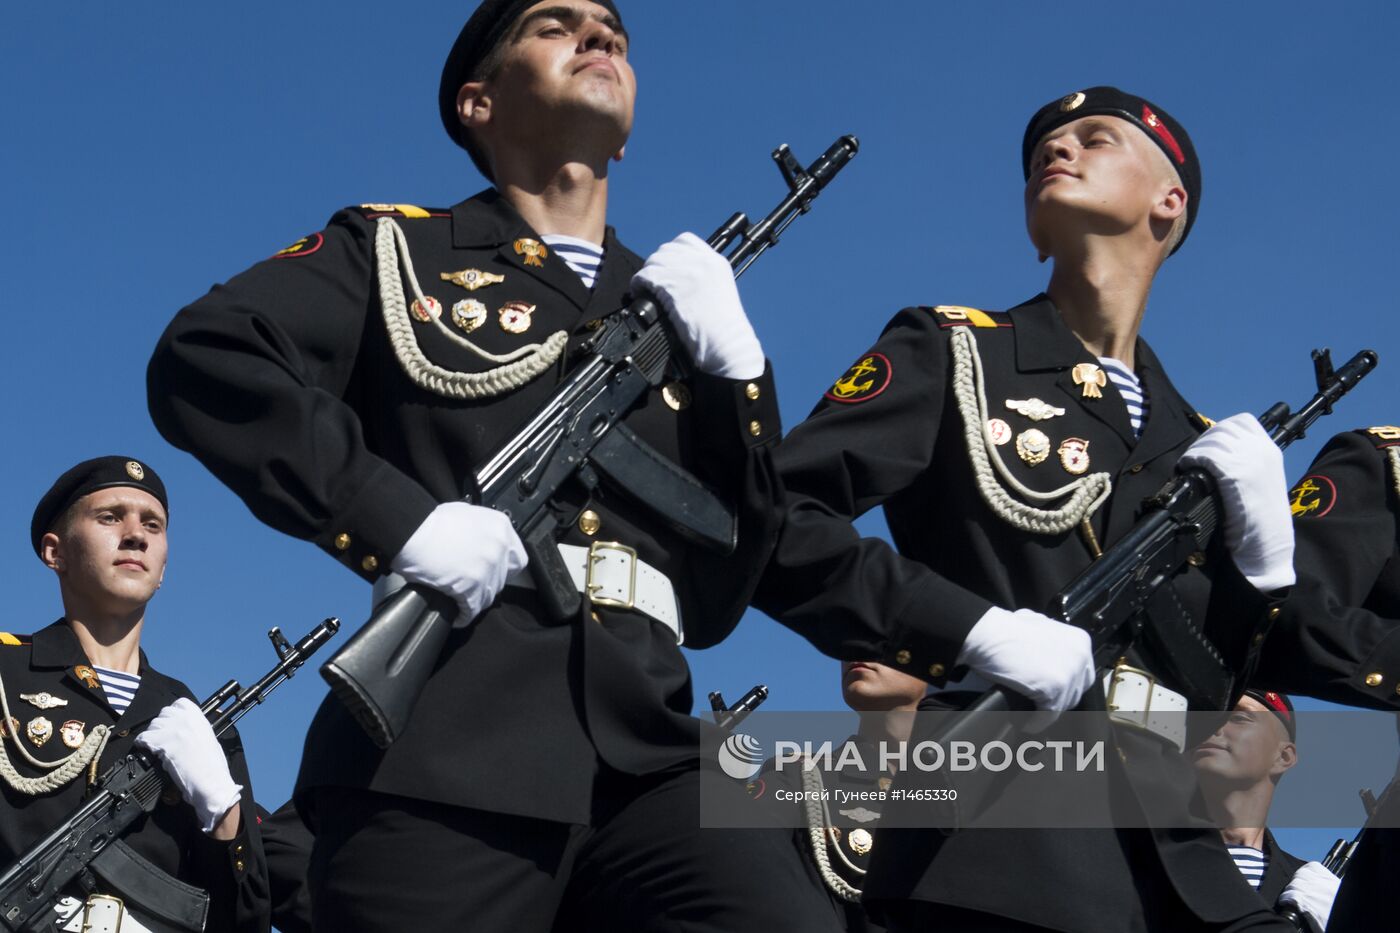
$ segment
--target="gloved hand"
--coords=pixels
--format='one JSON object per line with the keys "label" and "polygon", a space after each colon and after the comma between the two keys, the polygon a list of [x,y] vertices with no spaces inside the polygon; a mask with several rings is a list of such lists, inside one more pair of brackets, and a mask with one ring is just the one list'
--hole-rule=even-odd
{"label": "gloved hand", "polygon": [[1294,875],[1279,897],[1279,903],[1293,906],[1317,924],[1318,929],[1325,930],[1341,879],[1318,862],[1312,861],[1304,864]]}
{"label": "gloved hand", "polygon": [[709,374],[731,379],[753,379],[762,375],[765,368],[764,353],[742,306],[732,270],[724,258],[696,235],[687,232],[661,247],[647,259],[643,267],[632,279],[632,290],[650,292],[667,312],[676,333],[687,349],[697,369]]}
{"label": "gloved hand", "polygon": [[148,751],[158,759],[186,802],[191,805],[204,832],[210,833],[231,809],[239,803],[242,789],[232,778],[224,751],[207,719],[194,702],[186,698],[180,698],[162,710],[136,739],[135,745]]}
{"label": "gloved hand", "polygon": [[451,597],[460,608],[454,626],[464,627],[496,599],[510,574],[525,567],[528,561],[523,545],[506,515],[494,509],[463,502],[451,502],[438,505],[421,524],[391,563],[391,568],[409,581],[427,586]]}
{"label": "gloved hand", "polygon": [[1097,677],[1090,636],[1085,630],[1061,622],[1027,609],[1012,611],[992,606],[971,629],[958,656],[957,663],[968,667],[995,683],[1009,688],[1028,697],[1044,715],[1031,719],[1031,729],[1044,728],[1062,712],[1075,706],[1083,694],[1094,685]]}
{"label": "gloved hand", "polygon": [[1224,512],[1222,518],[1225,543],[1241,573],[1262,593],[1290,586],[1296,581],[1293,564],[1294,534],[1282,454],[1253,415],[1242,413],[1216,423],[1197,439],[1180,459],[1180,467],[1203,467],[1216,479]]}

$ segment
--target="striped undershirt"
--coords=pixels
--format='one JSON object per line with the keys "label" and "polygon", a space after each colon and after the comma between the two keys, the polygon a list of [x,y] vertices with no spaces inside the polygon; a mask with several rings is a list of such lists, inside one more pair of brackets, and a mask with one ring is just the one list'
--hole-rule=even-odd
{"label": "striped undershirt", "polygon": [[1267,868],[1268,858],[1265,852],[1252,847],[1230,845],[1228,849],[1231,856],[1240,872],[1253,888],[1258,889]]}
{"label": "striped undershirt", "polygon": [[603,257],[603,247],[584,240],[566,235],[541,235],[542,240],[578,275],[586,287],[592,289]]}
{"label": "striped undershirt", "polygon": [[139,687],[141,680],[140,676],[101,667],[94,665],[109,705],[120,715],[124,713],[129,706]]}
{"label": "striped undershirt", "polygon": [[1107,357],[1099,357],[1100,362],[1109,378],[1122,396],[1126,404],[1134,436],[1140,438],[1143,426],[1148,414],[1150,404],[1146,397],[1139,378],[1123,362]]}

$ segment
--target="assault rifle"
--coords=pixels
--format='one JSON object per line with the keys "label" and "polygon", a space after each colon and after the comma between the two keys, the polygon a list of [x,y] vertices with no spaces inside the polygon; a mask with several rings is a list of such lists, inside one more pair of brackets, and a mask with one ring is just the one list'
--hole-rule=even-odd
{"label": "assault rifle", "polygon": [[[523,542],[536,589],[548,613],[561,621],[578,615],[582,598],[555,546],[560,520],[552,507],[561,488],[574,481],[591,490],[605,474],[622,490],[630,490],[681,534],[725,554],[735,547],[733,519],[724,503],[698,481],[645,444],[621,422],[679,362],[661,308],[644,295],[613,314],[581,348],[587,358],[569,373],[540,411],[474,474],[467,500],[505,512]],[[387,748],[402,731],[447,638],[457,606],[448,597],[424,586],[409,584],[383,601],[356,635],[320,669],[335,694],[379,747]],[[753,224],[742,211],[731,216],[707,242],[722,254],[738,241],[727,257],[736,278],[770,247],[858,151],[858,140],[843,136],[805,170],[785,144],[772,153],[790,192],[768,216]]]}
{"label": "assault rifle", "polygon": [[[1099,668],[1109,667],[1146,633],[1166,639],[1174,646],[1206,653],[1203,675],[1200,669],[1174,671],[1195,681],[1190,686],[1199,694],[1215,693],[1223,704],[1231,693],[1233,680],[1177,601],[1154,599],[1186,565],[1198,563],[1217,530],[1220,516],[1214,479],[1198,467],[1176,475],[1147,501],[1148,511],[1131,530],[1060,591],[1046,611],[1049,616],[1089,631]],[[1339,370],[1333,370],[1329,350],[1312,351],[1318,393],[1295,414],[1284,401],[1274,405],[1258,419],[1281,450],[1296,440],[1378,364],[1378,356],[1372,349],[1359,352]],[[998,713],[1032,710],[1032,701],[1000,685],[989,690],[933,737],[936,742],[969,741],[981,745],[1004,739],[1014,730],[1008,718]],[[1179,658],[1163,658],[1163,662],[1185,667]]]}
{"label": "assault rifle", "polygon": [[[102,885],[121,894],[128,904],[135,904],[152,929],[203,931],[208,905],[208,893],[170,877],[124,843],[120,837],[135,820],[154,809],[169,781],[157,761],[138,749],[114,764],[99,780],[96,792],[75,814],[33,846],[0,877],[0,929],[22,933],[38,933],[55,929],[55,905],[74,885],[89,892]],[[243,716],[301,667],[339,628],[339,619],[327,618],[293,646],[275,626],[268,634],[279,657],[278,665],[245,691],[235,680],[227,683],[200,705],[216,735],[223,735]]]}
{"label": "assault rifle", "polygon": [[728,706],[720,692],[716,691],[709,694],[709,698],[716,725],[726,731],[731,731],[769,697],[767,685],[759,684],[752,688],[732,707]]}
{"label": "assault rifle", "polygon": [[[1345,877],[1346,871],[1365,835],[1366,831],[1378,808],[1378,801],[1369,789],[1361,789],[1360,795],[1367,817],[1367,822],[1350,842],[1344,838],[1338,838],[1321,861],[1321,865],[1340,879]],[[1292,923],[1300,933],[1312,933],[1314,927],[1304,916],[1301,911],[1292,906],[1285,906],[1278,909],[1278,913],[1286,920]]]}

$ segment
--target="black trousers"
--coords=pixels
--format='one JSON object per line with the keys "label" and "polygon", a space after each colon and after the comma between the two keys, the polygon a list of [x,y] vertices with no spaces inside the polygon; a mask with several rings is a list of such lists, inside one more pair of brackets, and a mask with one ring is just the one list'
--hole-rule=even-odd
{"label": "black trousers", "polygon": [[398,933],[405,930],[465,933],[589,933],[593,931],[639,931],[645,933],[765,933],[771,931],[835,933],[839,928],[826,896],[812,884],[785,831],[758,829],[702,829],[698,827],[700,782],[725,779],[690,769],[638,778],[613,774],[593,825],[579,826],[461,808],[346,788],[320,788],[309,800],[317,836],[309,873],[316,931]]}

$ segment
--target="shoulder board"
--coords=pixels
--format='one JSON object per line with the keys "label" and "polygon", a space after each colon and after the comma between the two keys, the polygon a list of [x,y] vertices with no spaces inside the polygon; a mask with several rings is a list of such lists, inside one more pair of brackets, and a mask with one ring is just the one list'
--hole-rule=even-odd
{"label": "shoulder board", "polygon": [[1400,427],[1394,426],[1374,426],[1366,429],[1365,433],[1377,448],[1387,448],[1400,445]]}
{"label": "shoulder board", "polygon": [[376,218],[382,216],[400,216],[406,218],[426,218],[434,216],[450,216],[450,211],[439,209],[426,209],[412,204],[367,203],[359,205],[358,209],[364,213],[367,218]]}
{"label": "shoulder board", "polygon": [[1215,420],[1199,412],[1193,412],[1191,415],[1192,419],[1203,429],[1208,429],[1216,424]]}
{"label": "shoulder board", "polygon": [[964,306],[940,305],[929,310],[937,316],[940,327],[969,326],[980,328],[1009,328],[1013,326],[1008,315],[1004,312],[990,312]]}
{"label": "shoulder board", "polygon": [[14,647],[30,644],[30,639],[26,636],[22,637],[11,634],[7,632],[0,632],[0,646]]}

